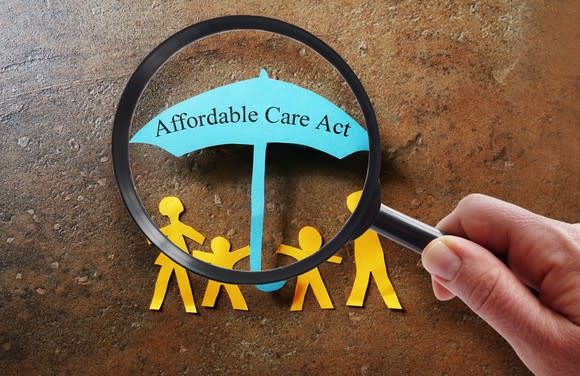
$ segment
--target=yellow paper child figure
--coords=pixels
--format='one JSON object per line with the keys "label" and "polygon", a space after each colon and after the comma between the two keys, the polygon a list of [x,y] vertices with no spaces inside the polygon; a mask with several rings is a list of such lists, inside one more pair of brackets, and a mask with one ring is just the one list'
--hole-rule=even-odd
{"label": "yellow paper child figure", "polygon": [[[297,277],[297,279],[293,301],[291,307],[291,311],[302,311],[307,289],[310,286],[319,304],[322,309],[332,309],[334,308],[329,295],[322,279],[319,269],[317,267]],[[301,260],[309,256],[320,249],[322,245],[322,238],[318,230],[310,226],[304,226],[299,233],[299,242],[300,248],[297,248],[283,244],[278,247],[277,252],[294,258],[297,260]],[[326,261],[334,263],[341,264],[342,258],[338,256],[332,256]]]}
{"label": "yellow paper child figure", "polygon": [[[163,253],[160,253],[154,264],[161,266],[155,285],[153,297],[150,306],[150,310],[159,310],[164,300],[171,275],[174,271],[176,277],[180,293],[187,313],[197,313],[192,291],[190,283],[186,269],[174,262]],[[184,210],[182,202],[176,197],[169,196],[162,199],[159,205],[159,212],[168,218],[171,223],[160,230],[168,239],[186,253],[188,252],[185,236],[202,245],[205,239],[205,237],[193,228],[183,223],[179,219],[180,215]]]}
{"label": "yellow paper child figure", "polygon": [[[206,262],[222,268],[233,269],[234,265],[240,260],[249,256],[250,252],[249,246],[244,247],[230,253],[231,243],[220,235],[212,240],[211,245],[212,253],[200,251],[192,251],[192,256]],[[223,285],[229,297],[234,310],[248,310],[248,307],[239,287],[233,284],[228,284],[215,281],[209,279],[202,303],[203,307],[214,307],[220,290]]]}
{"label": "yellow paper child figure", "polygon": [[[354,252],[356,268],[356,276],[352,290],[346,304],[348,306],[362,307],[364,302],[365,297],[371,275],[374,279],[384,301],[388,308],[395,309],[402,309],[400,303],[393,286],[388,276],[387,271],[384,254],[378,235],[370,230],[368,230],[354,241]],[[347,197],[347,207],[352,213],[355,209],[361,196],[362,191],[358,191],[351,194]]]}

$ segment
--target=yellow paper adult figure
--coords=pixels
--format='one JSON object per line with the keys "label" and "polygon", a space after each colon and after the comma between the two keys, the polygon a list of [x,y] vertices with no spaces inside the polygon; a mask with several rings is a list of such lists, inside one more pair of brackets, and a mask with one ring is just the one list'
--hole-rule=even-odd
{"label": "yellow paper adult figure", "polygon": [[[232,269],[237,262],[250,255],[250,250],[249,246],[230,252],[231,245],[229,241],[223,237],[219,236],[212,240],[211,245],[212,253],[200,251],[192,251],[192,256],[206,262],[223,268]],[[202,303],[203,307],[214,307],[220,290],[223,285],[229,297],[234,310],[248,310],[248,307],[239,287],[236,285],[217,282],[209,279]]]}
{"label": "yellow paper adult figure", "polygon": [[[176,277],[180,293],[187,313],[197,313],[190,282],[185,268],[177,264],[167,257],[164,253],[160,253],[154,264],[161,266],[155,285],[153,297],[150,306],[150,310],[159,310],[164,300],[171,275],[175,272]],[[162,199],[159,205],[159,210],[161,214],[168,217],[170,224],[160,229],[165,236],[178,247],[185,252],[189,254],[185,238],[189,238],[201,245],[204,243],[205,237],[193,228],[183,223],[179,220],[180,214],[184,211],[184,207],[181,201],[177,197],[169,196]]]}
{"label": "yellow paper adult figure", "polygon": [[[319,304],[322,309],[332,309],[334,308],[318,268],[317,267],[297,277],[297,279],[293,301],[291,307],[291,311],[301,311],[303,307],[305,296],[309,286],[311,287]],[[320,249],[322,245],[322,238],[318,230],[310,226],[304,226],[299,233],[299,242],[300,248],[297,248],[283,244],[278,247],[277,252],[294,258],[297,260],[301,260],[309,256]],[[338,256],[332,256],[326,262],[341,264],[342,258]]]}
{"label": "yellow paper adult figure", "polygon": [[[346,304],[348,306],[361,307],[363,306],[371,275],[373,277],[383,299],[388,308],[395,309],[402,309],[400,303],[393,286],[388,276],[384,254],[378,235],[370,230],[369,229],[354,241],[354,252],[356,268],[356,275],[352,290]],[[358,191],[351,194],[347,197],[347,207],[353,213],[361,197],[362,191]]]}

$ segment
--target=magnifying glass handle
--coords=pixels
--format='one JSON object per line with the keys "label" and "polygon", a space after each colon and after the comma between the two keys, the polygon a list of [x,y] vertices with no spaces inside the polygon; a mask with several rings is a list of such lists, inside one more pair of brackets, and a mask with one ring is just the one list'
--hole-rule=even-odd
{"label": "magnifying glass handle", "polygon": [[371,229],[380,235],[394,241],[403,246],[421,254],[424,248],[433,240],[444,235],[442,232],[435,228],[395,210],[381,203],[380,210]]}

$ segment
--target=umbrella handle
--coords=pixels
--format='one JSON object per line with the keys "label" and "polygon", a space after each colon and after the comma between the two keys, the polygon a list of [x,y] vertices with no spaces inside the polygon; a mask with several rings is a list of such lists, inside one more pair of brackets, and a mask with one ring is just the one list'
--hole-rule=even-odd
{"label": "umbrella handle", "polygon": [[404,214],[397,211],[383,204],[382,203],[379,212],[371,229],[380,235],[394,241],[399,244],[414,251],[420,255],[426,246],[433,240],[444,235],[441,231],[435,228]]}
{"label": "umbrella handle", "polygon": [[[264,217],[264,201],[265,187],[264,183],[265,177],[265,164],[267,144],[254,144],[253,151],[253,161],[251,193],[251,212],[250,235],[250,271],[261,271],[263,227]],[[273,283],[259,285],[255,286],[261,291],[268,292],[275,291],[283,287],[286,281],[273,282]]]}

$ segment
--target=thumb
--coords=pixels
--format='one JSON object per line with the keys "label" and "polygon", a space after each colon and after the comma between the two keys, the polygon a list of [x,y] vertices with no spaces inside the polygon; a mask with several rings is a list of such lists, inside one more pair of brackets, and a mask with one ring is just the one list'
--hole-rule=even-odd
{"label": "thumb", "polygon": [[434,281],[459,298],[509,342],[516,350],[525,348],[531,343],[537,343],[548,324],[547,318],[554,314],[541,305],[526,286],[495,256],[490,252],[477,244],[462,238],[451,236],[445,236],[432,241],[425,249],[422,255],[422,262],[425,268],[432,276]]}

